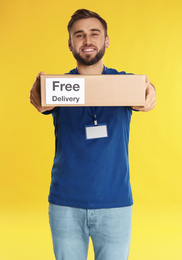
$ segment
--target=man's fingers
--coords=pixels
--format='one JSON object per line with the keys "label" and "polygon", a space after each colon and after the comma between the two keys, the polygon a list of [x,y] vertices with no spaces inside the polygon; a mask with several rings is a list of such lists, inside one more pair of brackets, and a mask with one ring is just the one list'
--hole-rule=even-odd
{"label": "man's fingers", "polygon": [[37,75],[35,83],[33,85],[32,90],[34,88],[39,94],[40,92],[40,75],[44,75],[46,74],[42,71]]}
{"label": "man's fingers", "polygon": [[145,81],[146,89],[150,83],[149,78],[148,79],[147,75],[145,75]]}
{"label": "man's fingers", "polygon": [[40,75],[44,75],[45,73],[41,71],[38,75],[37,74],[36,80],[33,85],[31,90],[30,91],[30,102],[37,108],[35,109],[39,109],[40,106],[41,108],[41,103],[40,88]]}
{"label": "man's fingers", "polygon": [[139,111],[144,111],[145,107],[144,109],[144,106],[132,106],[132,109]]}
{"label": "man's fingers", "polygon": [[40,112],[41,107],[39,105],[34,98],[31,98],[30,101],[33,106]]}
{"label": "man's fingers", "polygon": [[33,87],[30,94],[30,98],[31,98],[35,100],[36,100],[36,101],[40,106],[41,102],[40,90],[37,86],[37,89],[34,87]]}
{"label": "man's fingers", "polygon": [[147,107],[151,107],[153,108],[156,104],[156,92],[153,86],[149,83],[148,89],[146,91],[146,99],[145,106]]}
{"label": "man's fingers", "polygon": [[32,96],[32,100],[34,104],[36,107],[40,107],[40,103],[36,101],[38,100],[36,99],[33,97]]}
{"label": "man's fingers", "polygon": [[156,93],[155,88],[150,82],[147,76],[146,77],[146,85],[145,83],[146,88],[145,103],[145,105],[143,106],[133,106],[132,108],[136,110],[146,112],[151,110],[155,107],[156,103]]}
{"label": "man's fingers", "polygon": [[30,101],[33,106],[40,112],[42,113],[43,112],[48,111],[53,109],[55,107],[45,107],[45,108],[38,104],[35,99],[32,98]]}
{"label": "man's fingers", "polygon": [[40,79],[40,75],[45,75],[45,74],[42,70],[37,76],[38,79]]}

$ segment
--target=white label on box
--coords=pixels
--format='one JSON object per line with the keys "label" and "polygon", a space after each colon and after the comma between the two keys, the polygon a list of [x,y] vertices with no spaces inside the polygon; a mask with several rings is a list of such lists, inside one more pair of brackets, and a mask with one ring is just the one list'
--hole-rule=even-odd
{"label": "white label on box", "polygon": [[84,78],[46,78],[46,104],[56,105],[63,104],[70,104],[68,105],[74,104],[72,105],[79,104],[84,104],[85,102],[85,90],[84,92],[85,86],[84,82],[85,84]]}

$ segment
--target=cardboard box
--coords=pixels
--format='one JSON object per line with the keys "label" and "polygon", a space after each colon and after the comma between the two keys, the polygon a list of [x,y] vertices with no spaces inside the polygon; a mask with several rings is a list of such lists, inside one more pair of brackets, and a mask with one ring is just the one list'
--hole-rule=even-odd
{"label": "cardboard box", "polygon": [[124,75],[120,74],[114,75],[74,75],[67,74],[63,75],[41,75],[41,101],[43,107],[50,106],[143,106],[145,103],[145,75]]}

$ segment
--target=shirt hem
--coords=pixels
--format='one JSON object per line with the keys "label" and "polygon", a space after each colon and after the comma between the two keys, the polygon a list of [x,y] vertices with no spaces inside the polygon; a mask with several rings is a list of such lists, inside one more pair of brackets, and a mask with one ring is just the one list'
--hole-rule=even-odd
{"label": "shirt hem", "polygon": [[53,204],[61,206],[65,206],[77,208],[88,209],[97,209],[112,208],[116,208],[132,206],[133,205],[133,201],[130,201],[126,203],[118,203],[100,204],[96,204],[88,203],[87,205],[85,204],[69,202],[55,200],[49,199],[48,201]]}

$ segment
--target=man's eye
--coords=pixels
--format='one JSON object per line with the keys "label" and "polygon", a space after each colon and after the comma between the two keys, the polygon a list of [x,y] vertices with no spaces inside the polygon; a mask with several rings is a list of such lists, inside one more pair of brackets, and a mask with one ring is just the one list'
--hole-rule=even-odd
{"label": "man's eye", "polygon": [[79,34],[75,37],[79,38],[83,36],[84,35]]}
{"label": "man's eye", "polygon": [[97,33],[93,33],[92,36],[97,36],[98,34]]}

